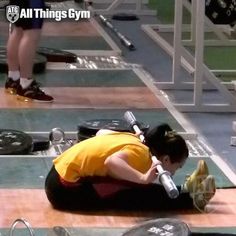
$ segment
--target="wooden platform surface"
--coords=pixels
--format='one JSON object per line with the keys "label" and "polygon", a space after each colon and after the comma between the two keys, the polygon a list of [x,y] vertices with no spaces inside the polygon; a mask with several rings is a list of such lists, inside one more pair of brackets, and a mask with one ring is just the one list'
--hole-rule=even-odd
{"label": "wooden platform surface", "polygon": [[53,87],[49,87],[44,90],[53,97],[55,101],[51,103],[28,102],[28,103],[17,100],[16,96],[8,94],[6,96],[5,89],[0,89],[0,97],[2,98],[0,102],[0,108],[9,108],[7,109],[16,108],[20,109],[23,108],[120,108],[124,109],[131,108],[149,109],[156,108],[164,108],[163,105],[147,87],[111,87],[107,88],[103,87],[95,88],[97,87]]}
{"label": "wooden platform surface", "polygon": [[0,228],[8,228],[14,220],[22,217],[28,220],[33,228],[49,228],[58,225],[66,227],[112,227],[116,228],[121,227],[131,227],[145,220],[158,218],[159,217],[169,217],[178,218],[182,220],[192,227],[236,227],[236,197],[235,199],[236,189],[219,189],[214,197],[208,207],[208,212],[200,213],[195,211],[169,212],[164,213],[158,212],[143,213],[139,212],[135,213],[128,213],[121,214],[109,212],[100,212],[99,214],[95,212],[88,214],[76,212],[77,213],[67,213],[54,210],[49,203],[43,190],[35,189],[0,189],[0,200],[1,204],[0,217]]}

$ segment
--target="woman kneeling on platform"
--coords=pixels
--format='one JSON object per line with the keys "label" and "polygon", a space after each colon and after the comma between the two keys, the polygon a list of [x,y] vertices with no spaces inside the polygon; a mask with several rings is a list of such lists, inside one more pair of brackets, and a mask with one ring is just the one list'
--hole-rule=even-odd
{"label": "woman kneeling on platform", "polygon": [[[45,188],[48,199],[54,208],[62,210],[76,211],[80,210],[87,211],[111,209],[122,210],[143,210],[168,209],[172,210],[197,208],[203,210],[215,193],[215,182],[213,176],[209,175],[207,166],[205,162],[201,160],[192,175],[186,179],[185,183],[181,186],[177,186],[180,193],[177,198],[171,199],[167,194],[163,186],[156,182],[157,176],[156,164],[161,164],[164,170],[169,171],[173,176],[176,171],[184,165],[189,153],[185,140],[171,129],[168,124],[163,124],[146,132],[145,137],[145,144],[141,142],[136,134],[124,132],[118,132],[107,130],[100,130],[95,137],[90,138],[74,145],[59,156],[53,160],[53,166],[46,179]],[[152,153],[158,158],[159,163],[153,164],[151,158]]]}

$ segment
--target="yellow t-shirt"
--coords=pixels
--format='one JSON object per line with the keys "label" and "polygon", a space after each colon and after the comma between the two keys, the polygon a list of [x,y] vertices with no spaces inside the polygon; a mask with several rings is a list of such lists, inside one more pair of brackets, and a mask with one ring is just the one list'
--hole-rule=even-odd
{"label": "yellow t-shirt", "polygon": [[107,157],[118,151],[123,151],[127,153],[128,157],[128,161],[129,165],[141,172],[144,173],[150,168],[151,164],[151,159],[150,155],[149,148],[140,141],[135,135],[131,133],[119,132],[115,132],[110,134],[100,135],[83,141],[73,146],[69,149],[53,160],[54,165],[61,178],[69,182],[76,182],[80,177],[93,176],[106,176],[108,171],[104,163]]}

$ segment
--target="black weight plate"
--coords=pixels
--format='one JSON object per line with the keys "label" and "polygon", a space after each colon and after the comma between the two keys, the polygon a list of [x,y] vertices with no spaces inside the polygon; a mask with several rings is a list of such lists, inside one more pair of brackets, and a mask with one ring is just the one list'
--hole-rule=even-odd
{"label": "black weight plate", "polygon": [[45,56],[49,62],[60,62],[73,63],[77,62],[77,55],[74,54],[66,51],[51,48],[41,47],[37,50],[38,53]]}
{"label": "black weight plate", "polygon": [[0,155],[12,155],[27,154],[31,152],[32,148],[32,137],[29,135],[21,131],[4,129],[0,129]]}
{"label": "black weight plate", "polygon": [[85,1],[83,0],[74,0],[74,2],[79,3],[83,3]]}
{"label": "black weight plate", "polygon": [[41,136],[39,135],[32,134],[30,135],[32,138],[33,142],[33,146],[32,150],[33,152],[38,151],[48,150],[50,146],[50,142],[48,137]]}
{"label": "black weight plate", "polygon": [[0,72],[6,73],[8,70],[8,68],[6,60],[6,48],[4,47],[0,47]]}
{"label": "black weight plate", "polygon": [[[92,119],[94,120],[89,120],[84,122],[78,126],[78,140],[82,140],[95,136],[99,129],[108,129],[121,132],[133,132],[132,128],[131,128],[125,120],[119,119]],[[140,126],[139,126],[142,131],[146,130],[150,127],[141,123],[140,123]]]}
{"label": "black weight plate", "polygon": [[236,1],[234,0],[206,0],[206,6],[205,13],[208,18],[215,24],[228,24],[233,25],[236,21]]}
{"label": "black weight plate", "polygon": [[122,21],[133,21],[138,20],[140,19],[136,16],[138,15],[133,14],[123,13],[116,13],[118,14],[114,14],[112,17],[112,19]]}
{"label": "black weight plate", "polygon": [[130,132],[131,130],[127,123],[123,120],[119,119],[93,119],[95,120],[90,120],[86,121],[80,125],[78,127],[78,139],[81,140],[95,136],[99,129],[110,129],[116,131]]}
{"label": "black weight plate", "polygon": [[123,234],[122,236],[152,236],[150,235],[157,236],[165,235],[172,236],[186,236],[190,235],[190,231],[188,225],[183,222],[179,220],[170,218],[159,218],[161,219],[151,220],[143,223],[139,225],[132,228]]}
{"label": "black weight plate", "polygon": [[48,3],[53,2],[65,2],[69,0],[45,0],[45,2],[50,2]]}
{"label": "black weight plate", "polygon": [[[34,61],[34,65],[33,69],[34,73],[43,73],[45,71],[46,67],[47,60],[46,57],[42,56],[43,55],[36,54]],[[0,72],[2,73],[6,73],[8,72],[8,68],[6,54],[6,48],[4,47],[0,47]]]}
{"label": "black weight plate", "polygon": [[36,73],[43,73],[46,69],[47,58],[45,56],[41,55],[40,56],[37,52],[36,54],[36,58],[35,56],[34,63],[33,72]]}

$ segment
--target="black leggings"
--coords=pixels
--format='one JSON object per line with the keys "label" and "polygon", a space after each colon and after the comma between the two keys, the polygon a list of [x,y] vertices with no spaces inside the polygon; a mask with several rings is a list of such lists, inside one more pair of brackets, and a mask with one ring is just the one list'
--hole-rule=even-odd
{"label": "black leggings", "polygon": [[91,211],[96,210],[114,209],[119,210],[153,210],[158,209],[162,210],[189,209],[193,208],[193,202],[188,193],[180,193],[179,197],[175,199],[170,199],[162,185],[156,184],[147,184],[149,185],[136,184],[126,181],[116,180],[109,177],[97,177],[81,178],[78,184],[71,186],[66,186],[61,183],[59,176],[53,165],[46,179],[45,186],[46,195],[55,209],[74,211],[79,210]]}

